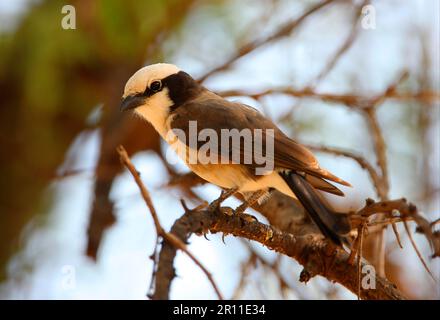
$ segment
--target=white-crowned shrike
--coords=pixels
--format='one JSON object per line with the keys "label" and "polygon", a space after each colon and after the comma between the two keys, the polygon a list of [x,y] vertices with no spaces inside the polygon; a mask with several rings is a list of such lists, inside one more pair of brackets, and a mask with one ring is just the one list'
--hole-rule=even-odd
{"label": "white-crowned shrike", "polygon": [[[347,186],[350,184],[321,168],[315,156],[305,147],[286,136],[274,123],[255,109],[244,104],[228,101],[205,88],[189,75],[174,65],[161,63],[144,67],[136,72],[126,83],[121,110],[133,110],[137,115],[151,123],[159,134],[170,144],[180,150],[178,153],[193,172],[209,182],[233,192],[237,191],[243,194],[247,200],[237,211],[242,212],[248,206],[265,197],[273,188],[293,198],[298,199],[323,234],[339,245],[342,239],[350,230],[350,224],[346,215],[334,212],[317,190],[343,196],[342,192],[327,180]],[[212,143],[207,147],[208,142]]]}

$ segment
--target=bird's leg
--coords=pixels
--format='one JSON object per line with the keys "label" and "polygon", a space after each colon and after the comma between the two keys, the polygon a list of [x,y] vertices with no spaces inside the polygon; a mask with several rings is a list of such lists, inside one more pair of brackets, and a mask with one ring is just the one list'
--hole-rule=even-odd
{"label": "bird's leg", "polygon": [[238,188],[231,188],[224,191],[222,191],[220,196],[209,205],[209,209],[210,211],[214,211],[218,209],[222,202],[233,195],[238,191]]}
{"label": "bird's leg", "polygon": [[260,190],[255,192],[238,207],[235,210],[235,214],[239,214],[237,215],[244,213],[245,210],[255,204],[261,197],[267,193],[267,190]]}

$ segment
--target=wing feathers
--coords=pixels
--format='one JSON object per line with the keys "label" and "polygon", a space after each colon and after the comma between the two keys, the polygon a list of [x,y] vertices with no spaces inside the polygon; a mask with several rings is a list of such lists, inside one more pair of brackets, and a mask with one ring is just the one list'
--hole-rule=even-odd
{"label": "wing feathers", "polygon": [[[318,162],[313,153],[303,146],[285,135],[272,121],[265,117],[255,109],[243,104],[230,102],[206,90],[204,93],[197,97],[197,99],[186,103],[173,111],[173,119],[171,122],[171,128],[176,128],[181,129],[188,133],[189,121],[197,121],[197,129],[199,132],[204,129],[214,129],[220,137],[220,129],[236,129],[240,131],[244,129],[262,129],[265,133],[265,130],[270,129],[274,130],[274,152],[273,159],[267,158],[271,155],[265,154],[265,159],[273,161],[276,170],[292,170],[309,174],[308,178],[317,189],[340,195],[344,194],[339,189],[322,179],[326,179],[350,187],[349,183],[337,177],[326,170],[320,168]],[[249,158],[253,159],[252,163],[246,164],[253,173],[256,167],[261,167],[261,159],[257,159],[254,151],[251,156],[246,152],[249,152],[249,148],[244,148],[242,143],[240,143],[240,160]],[[229,150],[229,154],[220,154],[222,150],[217,150],[220,157],[228,157],[232,160],[231,156],[232,150]],[[204,142],[200,142],[198,146],[199,149]],[[263,144],[265,137],[263,132]],[[265,147],[262,152],[266,152]]]}

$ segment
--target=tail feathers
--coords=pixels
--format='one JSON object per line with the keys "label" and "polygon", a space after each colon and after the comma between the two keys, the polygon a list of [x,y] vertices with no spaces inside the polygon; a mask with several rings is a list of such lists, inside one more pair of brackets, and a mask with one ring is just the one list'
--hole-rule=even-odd
{"label": "tail feathers", "polygon": [[351,184],[344,180],[334,175],[328,171],[324,169],[317,167],[319,168],[313,168],[311,171],[310,169],[306,170],[309,174],[332,181],[345,186],[351,187]]}
{"label": "tail feathers", "polygon": [[346,215],[337,213],[330,209],[306,179],[300,175],[292,171],[281,173],[281,175],[304,207],[307,212],[323,234],[332,240],[336,245],[342,245],[343,235],[346,235],[351,229],[349,221]]}
{"label": "tail feathers", "polygon": [[309,174],[305,174],[304,177],[315,189],[317,189],[340,196],[344,196],[344,193],[338,188],[332,184],[327,181],[323,179]]}

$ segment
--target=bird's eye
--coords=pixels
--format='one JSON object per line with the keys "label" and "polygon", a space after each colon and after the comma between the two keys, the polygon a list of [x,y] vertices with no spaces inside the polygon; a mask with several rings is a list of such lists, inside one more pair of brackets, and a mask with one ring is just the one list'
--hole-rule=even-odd
{"label": "bird's eye", "polygon": [[162,88],[162,84],[160,80],[155,80],[157,81],[153,81],[150,85],[150,90],[153,92],[157,92],[161,90]]}

